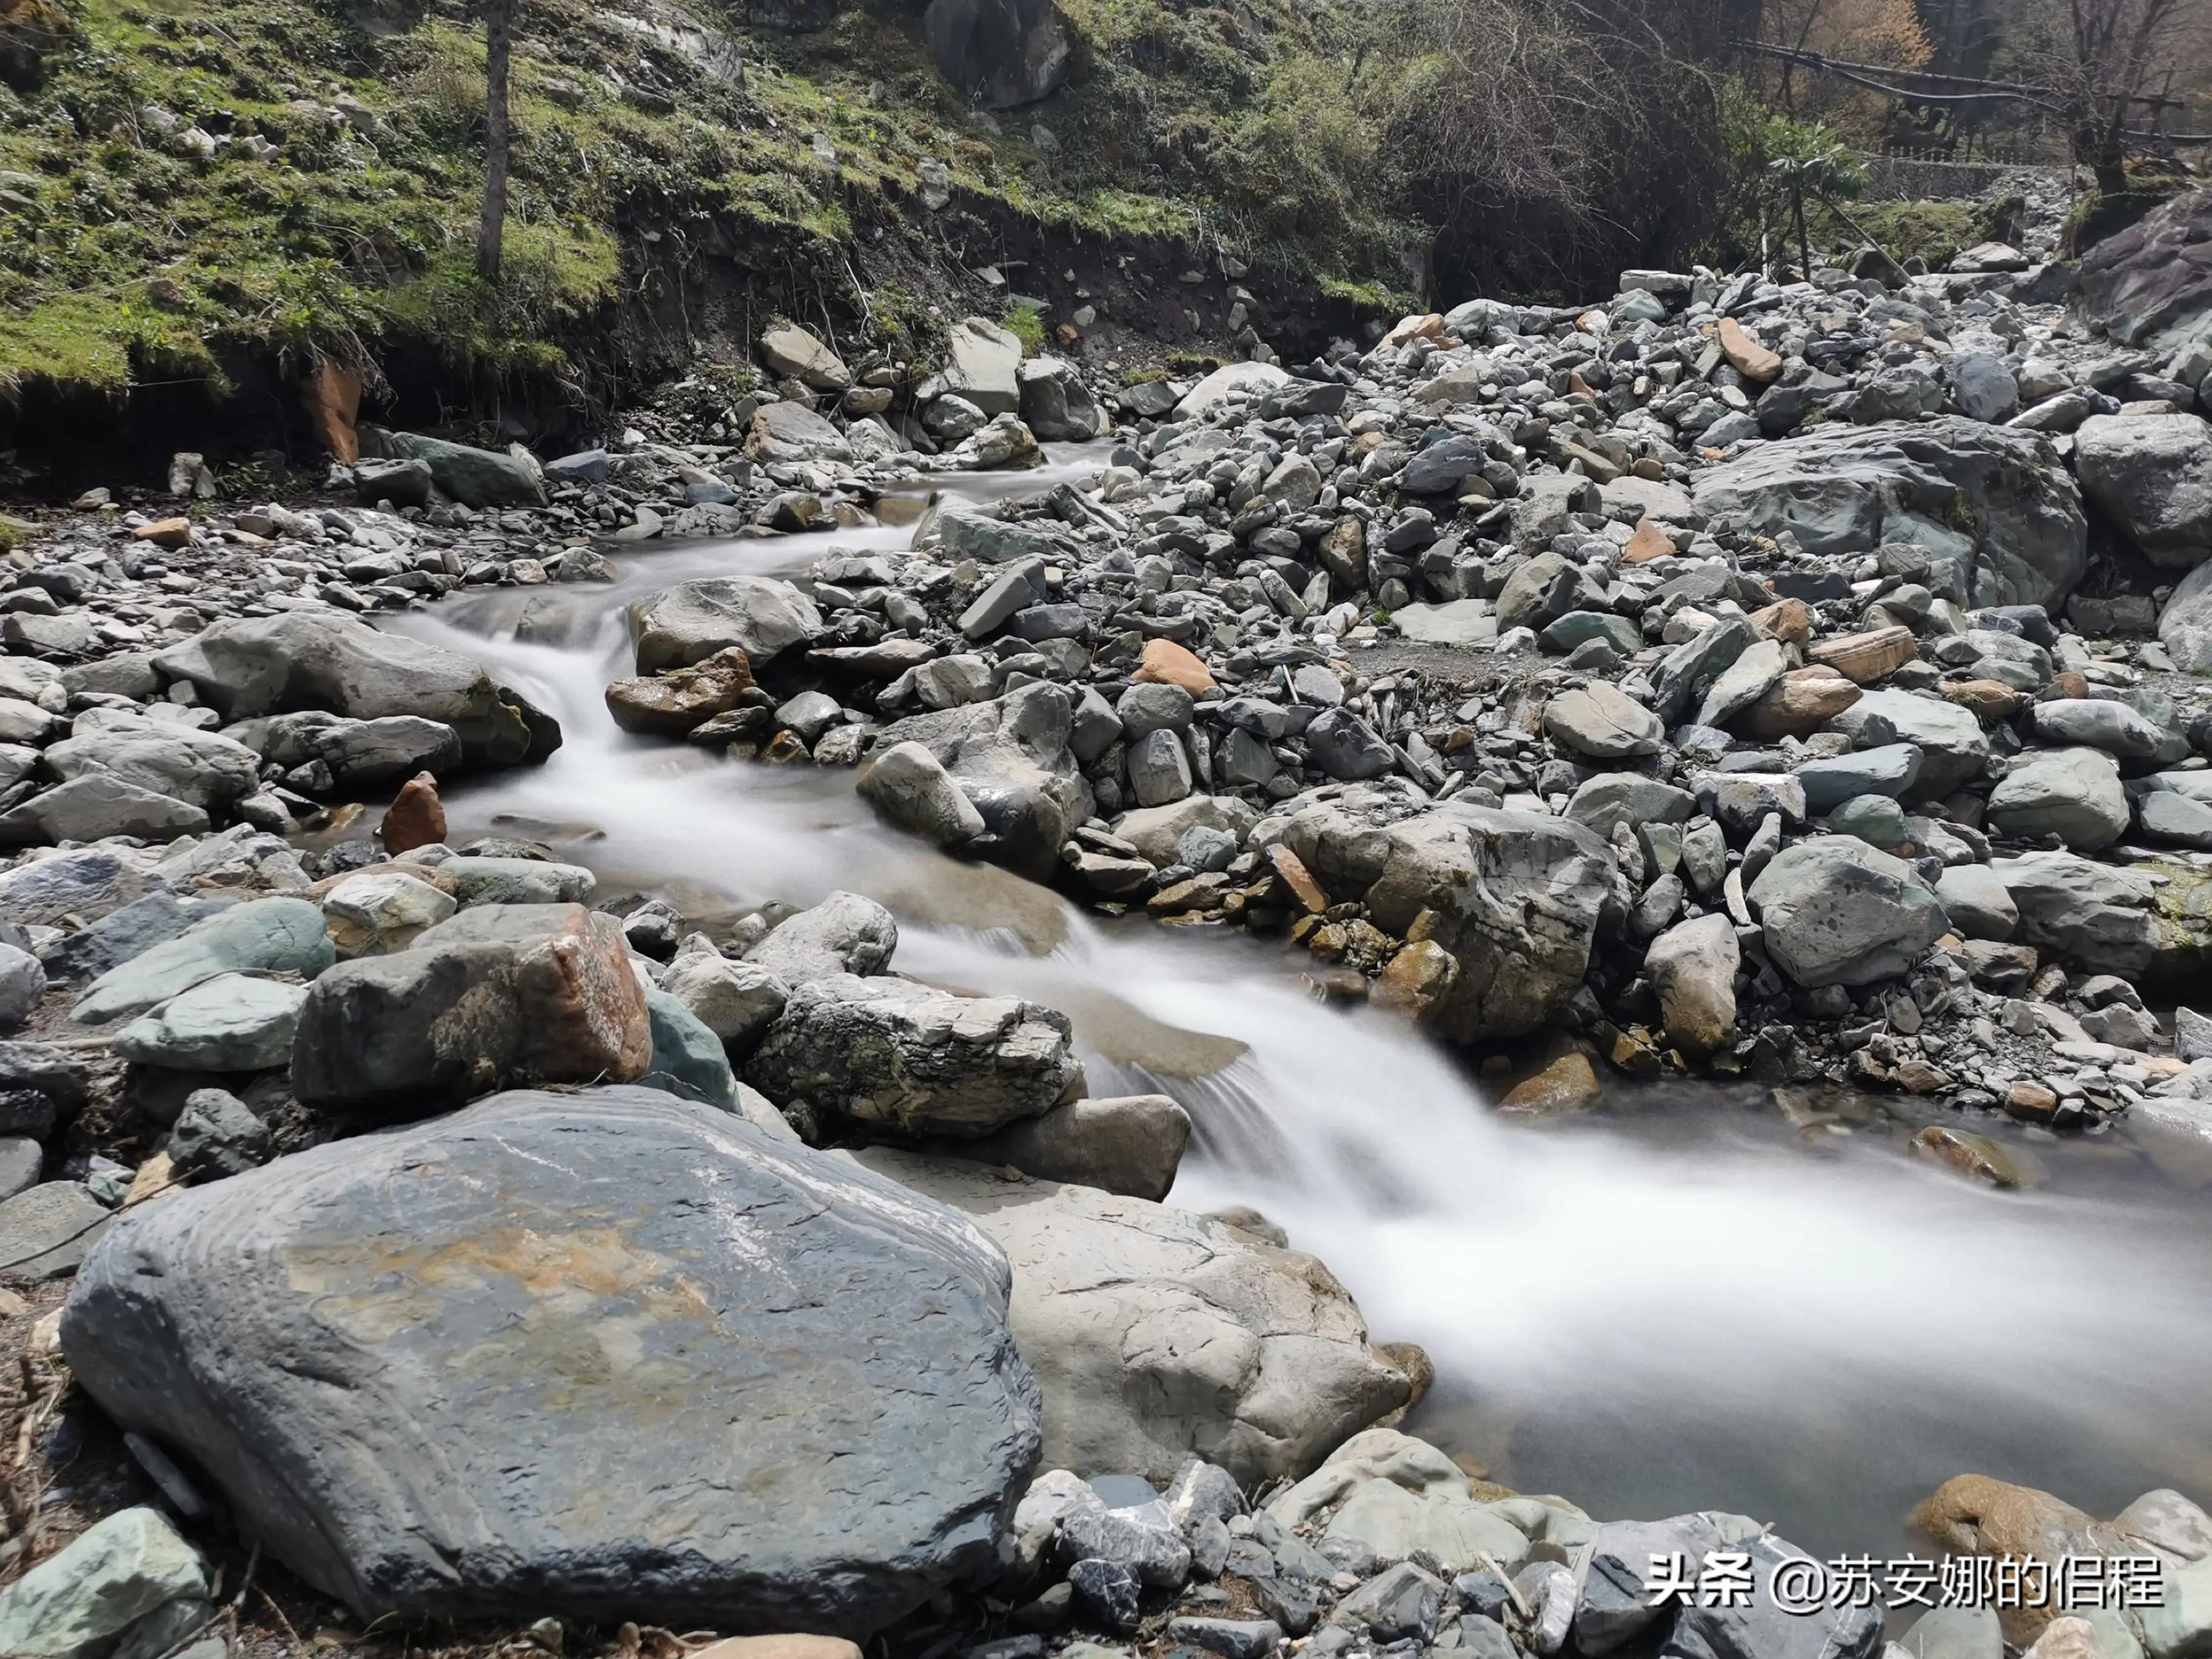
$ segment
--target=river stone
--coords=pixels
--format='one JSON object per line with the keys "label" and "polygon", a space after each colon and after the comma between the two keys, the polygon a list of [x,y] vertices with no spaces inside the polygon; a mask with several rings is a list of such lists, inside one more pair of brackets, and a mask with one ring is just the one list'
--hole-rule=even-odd
{"label": "river stone", "polygon": [[684,582],[631,605],[628,614],[637,673],[646,675],[691,666],[733,647],[742,651],[756,672],[784,652],[805,645],[823,623],[814,602],[787,582],[764,577],[739,575]]}
{"label": "river stone", "polygon": [[1630,898],[1607,843],[1580,823],[1545,815],[1449,803],[1432,808],[1386,786],[1366,786],[1297,811],[1284,829],[1283,842],[1334,901],[1364,902],[1375,926],[1401,938],[1422,918],[1426,937],[1449,953],[1455,969],[1425,1010],[1423,1023],[1446,1040],[1465,1042],[1500,1040],[1534,1031],[1563,1010],[1583,982],[1601,917],[1624,915]]}
{"label": "river stone", "polygon": [[410,715],[441,723],[458,734],[466,765],[485,769],[540,763],[560,745],[558,723],[463,655],[440,646],[381,631],[336,611],[294,610],[267,617],[220,621],[154,659],[164,677],[191,684],[198,699],[228,722],[303,710],[320,710],[360,720]]}
{"label": "river stone", "polygon": [[289,973],[311,980],[331,966],[337,955],[326,933],[322,909],[306,899],[280,896],[254,900],[215,912],[173,939],[155,945],[94,981],[72,1011],[73,1018],[86,1024],[102,1024],[143,1012],[218,975],[228,973]]}
{"label": "river stone", "polygon": [[0,1204],[0,1257],[10,1276],[40,1280],[67,1275],[79,1267],[112,1222],[112,1212],[94,1198],[82,1182],[57,1181],[33,1186]]}
{"label": "river stone", "polygon": [[1809,989],[1831,985],[1862,985],[1901,975],[1947,930],[1947,920],[1936,898],[1906,863],[1849,836],[1814,836],[1781,851],[1761,872],[1746,896],[1753,914],[1759,918],[1768,955],[1794,983]]}
{"label": "river stone", "polygon": [[1545,707],[1545,729],[1558,742],[1577,753],[1596,759],[1618,759],[1656,754],[1664,745],[1664,732],[1658,716],[1609,684],[1601,681],[1553,697]]}
{"label": "river stone", "polygon": [[2212,560],[2194,568],[2178,583],[2159,617],[2158,636],[2179,671],[2193,673],[2212,672]]}
{"label": "river stone", "polygon": [[1989,742],[1978,719],[1969,710],[1943,700],[1900,690],[1871,690],[1831,722],[1831,727],[1862,742],[1879,732],[1881,744],[1902,741],[1921,750],[1921,770],[1907,793],[1922,798],[1939,798],[1981,776],[1990,754]]}
{"label": "river stone", "polygon": [[1747,1605],[1705,1607],[1701,1600],[1680,1608],[1662,1651],[1665,1659],[1874,1659],[1883,1646],[1883,1609],[1875,1606],[1822,1606],[1808,1613],[1779,1604],[1772,1592],[1775,1576],[1787,1560],[1809,1560],[1803,1551],[1771,1534],[1745,1540],[1737,1548],[1750,1555],[1753,1592]]}
{"label": "river stone", "polygon": [[762,334],[759,345],[763,362],[776,375],[798,379],[816,391],[842,392],[853,384],[851,370],[823,343],[805,328],[786,322],[769,328]]}
{"label": "river stone", "polygon": [[482,904],[428,929],[404,951],[343,963],[316,980],[302,1007],[292,1059],[293,1092],[304,1103],[404,1118],[444,1109],[505,1085],[633,1081],[648,1067],[653,1045],[647,1006],[617,919],[575,906]]}
{"label": "river stone", "polygon": [[1096,402],[1076,367],[1059,357],[1042,356],[1022,363],[1018,375],[1021,419],[1042,442],[1085,442],[1100,434],[1100,414]]}
{"label": "river stone", "polygon": [[1348,781],[1371,780],[1390,772],[1395,764],[1395,755],[1389,744],[1347,708],[1328,708],[1310,722],[1304,737],[1311,764],[1328,778]]}
{"label": "river stone", "polygon": [[2093,972],[2109,972],[2133,981],[2148,973],[2161,948],[2160,927],[2153,906],[2154,886],[2148,873],[2102,865],[2069,853],[2044,852],[1993,860],[1990,867],[2005,886],[2019,913],[2018,940],[2064,957],[2070,963]]}
{"label": "river stone", "polygon": [[1203,420],[1231,398],[1244,395],[1254,397],[1290,383],[1291,377],[1275,365],[1255,362],[1241,362],[1224,365],[1201,378],[1176,405],[1173,411],[1175,420],[1184,422]]}
{"label": "river stone", "polygon": [[647,1010],[652,1056],[639,1085],[731,1111],[738,1111],[738,1083],[720,1037],[690,1012],[684,1003],[660,988],[645,984],[642,988]]}
{"label": "river stone", "polygon": [[1018,1120],[1037,1117],[1060,1101],[1078,1074],[1069,1020],[1059,1012],[1013,998],[961,997],[902,979],[842,975],[795,986],[781,1013],[746,1063],[746,1080],[781,1107],[795,1101],[904,1133],[972,1139]]}
{"label": "river stone", "polygon": [[63,1316],[62,1346],[77,1381],[119,1425],[189,1455],[229,1502],[242,1534],[361,1618],[623,1620],[867,1635],[946,1588],[984,1573],[1038,1455],[1038,1393],[1008,1334],[1006,1258],[963,1218],[854,1165],[658,1091],[616,1086],[565,1095],[514,1091],[393,1133],[325,1145],[134,1211],[83,1273]]}
{"label": "river stone", "polygon": [[1768,536],[1790,531],[1810,555],[1856,555],[1888,543],[1914,542],[1931,553],[1938,574],[1974,605],[2039,604],[2055,611],[2087,568],[2087,522],[2073,477],[2043,437],[1953,415],[1867,426],[1826,423],[1790,438],[1748,447],[1734,459],[1696,474],[1692,487],[1697,507],[1711,514],[1736,514]]}
{"label": "river stone", "polygon": [[150,874],[152,858],[127,848],[87,847],[34,860],[0,872],[0,920],[26,927],[52,927],[70,917],[88,921],[105,916],[137,900],[160,884]]}
{"label": "river stone", "polygon": [[268,1161],[273,1145],[268,1127],[240,1099],[219,1087],[196,1089],[187,1096],[171,1132],[166,1150],[177,1173],[196,1178],[221,1179],[234,1176]]}
{"label": "river stone", "polygon": [[79,717],[74,734],[45,750],[46,763],[64,781],[104,775],[208,810],[228,805],[258,788],[259,757],[244,744],[221,735],[111,710],[94,709]]}
{"label": "river stone", "polygon": [[1911,743],[1881,744],[1841,756],[1802,762],[1793,771],[1804,789],[1808,812],[1822,816],[1850,800],[1870,793],[1901,799],[1918,780],[1923,762],[1922,751]]}
{"label": "river stone", "polygon": [[662,988],[722,1042],[727,1054],[740,1057],[750,1053],[783,1009],[789,987],[775,972],[752,961],[733,961],[723,956],[702,937],[695,934],[683,942],[662,977]]}
{"label": "river stone", "polygon": [[1040,1116],[1009,1125],[974,1146],[971,1155],[1006,1164],[1039,1179],[1064,1182],[1156,1201],[1167,1197],[1193,1127],[1187,1111],[1170,1097],[1156,1094],[1105,1099],[1081,1099],[1053,1108]]}
{"label": "river stone", "polygon": [[939,848],[961,846],[986,833],[982,817],[936,757],[921,744],[908,740],[878,751],[865,763],[857,779],[858,792],[893,823]]}
{"label": "river stone", "polygon": [[923,745],[945,766],[983,817],[987,833],[972,844],[975,853],[1016,872],[1040,881],[1049,879],[1073,830],[1092,816],[1095,802],[1069,747],[1074,702],[1066,688],[1041,681],[1018,688],[998,699],[913,716],[893,722],[876,736],[878,748],[911,740]]}
{"label": "river stone", "polygon": [[2212,851],[2212,804],[2169,790],[2150,789],[2136,797],[2134,803],[2137,823],[2143,834],[2154,840],[2201,851]]}
{"label": "river stone", "polygon": [[1193,1455],[1224,1467],[1246,1488],[1305,1472],[1349,1434],[1407,1402],[1411,1382],[1369,1348],[1364,1324],[1349,1296],[1318,1261],[1264,1245],[1223,1223],[1144,1200],[1042,1180],[1010,1186],[989,1166],[872,1148],[856,1155],[865,1164],[968,1213],[1005,1249],[1013,1270],[1012,1318],[1016,1342],[1044,1389],[1044,1462],[1072,1470],[1133,1473],[1166,1482]]}
{"label": "river stone", "polygon": [[426,463],[437,489],[451,499],[471,507],[543,507],[547,501],[539,465],[526,451],[495,452],[413,433],[392,432],[382,434],[382,442],[392,458]]}
{"label": "river stone", "polygon": [[2170,569],[2188,570],[2212,557],[2212,425],[2192,413],[2091,416],[2074,434],[2075,466],[2084,490],[2154,564]]}
{"label": "river stone", "polygon": [[988,417],[1017,413],[1020,402],[1019,373],[1024,351],[1019,337],[1004,325],[972,315],[952,326],[947,342],[949,359],[945,368],[927,384],[930,398],[949,393],[965,400]]}
{"label": "river stone", "polygon": [[2097,749],[2076,748],[2031,754],[2015,764],[1992,792],[1988,801],[1988,821],[1993,831],[2017,840],[2035,840],[2047,834],[2057,834],[2070,850],[2097,852],[2118,841],[2130,822],[2130,809],[2112,757]]}
{"label": "river stone", "polygon": [[2080,745],[2095,748],[2123,759],[2154,759],[2165,749],[2165,734],[2144,715],[2124,702],[2099,698],[2056,698],[2030,704],[2027,712],[2033,734],[2042,743],[2057,745]]}
{"label": "river stone", "polygon": [[1670,824],[1686,822],[1697,810],[1696,798],[1687,790],[1632,772],[1600,772],[1578,787],[1570,800],[1565,816],[1586,826],[1604,840],[1610,841],[1616,827],[1625,824],[1632,829],[1644,823]]}
{"label": "river stone", "polygon": [[1720,1047],[1733,1030],[1737,1008],[1733,980],[1741,960],[1734,926],[1726,914],[1715,913],[1678,924],[1655,939],[1648,949],[1644,967],[1659,1000],[1666,1033],[1686,1054],[1705,1054]]}
{"label": "river stone", "polygon": [[623,730],[646,735],[683,737],[714,715],[731,711],[755,683],[745,652],[732,647],[718,651],[690,667],[615,681],[605,688],[604,701],[611,718]]}
{"label": "river stone", "polygon": [[0,813],[0,844],[45,844],[124,836],[162,842],[179,836],[204,833],[211,825],[206,809],[106,773],[94,773],[75,778]]}
{"label": "river stone", "polygon": [[1639,1634],[1669,1617],[1668,1603],[1656,1594],[1658,1566],[1676,1556],[1684,1558],[1695,1575],[1709,1554],[1758,1535],[1764,1529],[1747,1517],[1709,1512],[1680,1516],[1656,1522],[1611,1522],[1597,1527],[1583,1567],[1572,1628],[1576,1652],[1595,1658],[1623,1647]]}
{"label": "river stone", "polygon": [[457,901],[438,886],[395,869],[351,875],[331,888],[321,898],[327,931],[339,956],[348,958],[386,954],[407,948],[425,930],[453,916]]}
{"label": "river stone", "polygon": [[113,1052],[126,1060],[176,1070],[210,1072],[248,1072],[276,1069],[289,1065],[306,985],[233,973],[206,979],[130,1024],[112,1039]]}
{"label": "river stone", "polygon": [[61,1551],[34,1566],[0,1594],[0,1650],[16,1659],[88,1659],[121,1649],[155,1655],[171,1641],[142,1642],[140,1633],[162,1628],[161,1614],[175,1602],[202,1603],[210,1589],[203,1559],[158,1510],[138,1505],[109,1515],[86,1529]]}
{"label": "river stone", "polygon": [[1779,681],[1789,665],[1788,647],[1777,640],[1759,640],[1752,644],[1716,679],[1705,694],[1694,723],[1720,728],[1762,700]]}
{"label": "river stone", "polygon": [[1947,867],[1934,886],[1936,896],[1954,930],[1966,939],[2002,942],[2010,940],[2019,924],[2019,911],[2002,878],[1988,866],[1972,864]]}
{"label": "river stone", "polygon": [[861,895],[837,890],[820,903],[787,918],[745,955],[746,964],[774,975],[787,987],[847,974],[865,977],[886,971],[900,937],[896,921],[884,906]]}
{"label": "river stone", "polygon": [[1223,832],[1241,843],[1258,820],[1258,813],[1248,804],[1234,796],[1194,795],[1169,805],[1129,811],[1114,823],[1114,835],[1136,848],[1139,855],[1158,867],[1176,863],[1182,840],[1191,830],[1201,828]]}
{"label": "river stone", "polygon": [[458,733],[441,722],[410,715],[388,715],[372,720],[349,720],[315,710],[240,721],[222,732],[288,769],[321,759],[341,787],[366,787],[392,784],[425,769],[441,776],[462,769],[465,757]]}
{"label": "river stone", "polygon": [[451,883],[457,902],[463,907],[482,904],[544,904],[581,902],[596,890],[597,878],[585,866],[530,858],[463,855],[443,860],[434,866],[440,877]]}
{"label": "river stone", "polygon": [[1510,1575],[1529,1558],[1530,1540],[1520,1528],[1491,1505],[1477,1501],[1468,1476],[1433,1445],[1391,1429],[1370,1429],[1346,1441],[1314,1472],[1271,1501],[1266,1512],[1286,1528],[1301,1525],[1332,1510],[1322,1540],[1358,1542],[1384,1562],[1401,1562],[1425,1550],[1449,1573],[1476,1568],[1486,1553]]}

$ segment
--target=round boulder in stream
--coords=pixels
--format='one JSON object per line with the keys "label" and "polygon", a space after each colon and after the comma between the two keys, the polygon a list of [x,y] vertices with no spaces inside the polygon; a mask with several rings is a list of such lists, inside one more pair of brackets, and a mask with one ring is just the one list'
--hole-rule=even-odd
{"label": "round boulder in stream", "polygon": [[1009,1334],[1006,1258],[964,1217],[866,1170],[656,1091],[617,1086],[568,1094],[511,1092],[404,1131],[329,1144],[131,1212],[88,1261],[64,1316],[62,1344],[76,1376],[114,1419],[190,1462],[225,1493],[246,1536],[362,1617],[650,1619],[674,1625],[869,1634],[949,1585],[983,1573],[1040,1450],[1040,1395]]}

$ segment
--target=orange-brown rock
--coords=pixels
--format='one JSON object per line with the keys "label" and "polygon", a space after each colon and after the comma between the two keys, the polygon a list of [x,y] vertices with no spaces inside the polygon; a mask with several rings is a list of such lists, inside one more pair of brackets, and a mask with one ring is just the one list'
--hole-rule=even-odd
{"label": "orange-brown rock", "polygon": [[1294,852],[1286,846],[1279,843],[1268,849],[1268,857],[1276,873],[1298,904],[1309,914],[1319,915],[1328,909],[1330,901],[1328,894]]}
{"label": "orange-brown rock", "polygon": [[380,823],[378,834],[388,855],[393,855],[444,842],[447,833],[447,819],[432,773],[420,772],[403,786]]}
{"label": "orange-brown rock", "polygon": [[1622,559],[1625,563],[1641,563],[1671,556],[1676,551],[1673,540],[1653,521],[1647,518],[1639,522],[1623,550]]}
{"label": "orange-brown rock", "polygon": [[1394,348],[1401,346],[1415,338],[1427,338],[1441,342],[1445,333],[1443,317],[1437,313],[1404,318],[1385,335],[1380,343],[1384,348]]}
{"label": "orange-brown rock", "polygon": [[1993,679],[1941,682],[1938,689],[1946,698],[1971,710],[1979,718],[1987,721],[2008,719],[2027,702],[2027,695],[2017,689]]}
{"label": "orange-brown rock", "polygon": [[1397,1012],[1418,1023],[1449,993],[1461,974],[1458,963],[1444,947],[1431,939],[1411,941],[1397,951],[1384,966],[1370,994],[1370,1001]]}
{"label": "orange-brown rock", "polygon": [[630,732],[667,737],[683,737],[713,716],[735,709],[742,697],[755,684],[746,653],[738,647],[728,647],[696,664],[661,674],[618,680],[608,685],[604,694],[606,707],[617,726]]}
{"label": "orange-brown rock", "polygon": [[1803,647],[1810,642],[1813,619],[1810,607],[1802,599],[1785,599],[1750,614],[1748,620],[1753,628],[1768,637]]}
{"label": "orange-brown rock", "polygon": [[1869,684],[1883,678],[1917,656],[1917,643],[1909,629],[1901,626],[1892,626],[1826,640],[1809,647],[1807,654],[1812,662],[1828,665],[1859,684]]}
{"label": "orange-brown rock", "polygon": [[1853,705],[1864,695],[1857,684],[1824,665],[1789,671],[1748,709],[1743,722],[1752,734],[1765,738],[1808,735]]}
{"label": "orange-brown rock", "polygon": [[301,393],[304,408],[313,432],[337,460],[349,466],[361,459],[356,423],[364,378],[357,369],[325,357],[319,360],[315,370],[302,385]]}
{"label": "orange-brown rock", "polygon": [[[1948,1551],[1961,1554],[2040,1560],[2054,1565],[2075,1554],[2141,1553],[2140,1547],[2112,1523],[2100,1522],[2045,1491],[2013,1485],[1978,1474],[1963,1474],[1947,1481],[1911,1511],[1911,1524]],[[1999,1615],[2009,1643],[2026,1647],[2057,1610],[2047,1607],[2002,1609]]]}
{"label": "orange-brown rock", "polygon": [[1186,647],[1165,638],[1148,641],[1142,651],[1139,667],[1132,678],[1135,682],[1167,684],[1178,686],[1194,696],[1216,689],[1216,681],[1200,659]]}
{"label": "orange-brown rock", "polygon": [[1743,377],[1764,386],[1778,378],[1784,367],[1782,357],[1752,337],[1734,318],[1723,318],[1717,327],[1717,339],[1726,361]]}
{"label": "orange-brown rock", "polygon": [[135,528],[131,532],[133,539],[169,549],[180,549],[190,544],[191,526],[189,519],[181,515],[150,522]]}
{"label": "orange-brown rock", "polygon": [[2034,1185],[2039,1176],[2033,1156],[2021,1149],[2007,1146],[1984,1135],[1931,1124],[1913,1137],[1911,1145],[1917,1153],[1931,1158],[1960,1174],[2005,1190]]}
{"label": "orange-brown rock", "polygon": [[2053,674],[2049,694],[2054,698],[2079,700],[2088,698],[2092,694],[2086,675],[2076,670],[2061,670]]}
{"label": "orange-brown rock", "polygon": [[1531,1118],[1560,1115],[1580,1109],[1595,1101],[1601,1087],[1589,1057],[1577,1050],[1569,1050],[1513,1086],[1498,1103],[1500,1113]]}

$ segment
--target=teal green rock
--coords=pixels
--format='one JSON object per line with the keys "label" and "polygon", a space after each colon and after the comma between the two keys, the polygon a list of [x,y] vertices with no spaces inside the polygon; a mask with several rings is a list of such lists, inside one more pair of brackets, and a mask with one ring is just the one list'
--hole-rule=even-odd
{"label": "teal green rock", "polygon": [[639,1083],[734,1112],[740,1111],[737,1081],[719,1036],[672,995],[656,988],[646,988],[653,1050],[650,1069]]}
{"label": "teal green rock", "polygon": [[276,1069],[289,1065],[301,1006],[307,994],[306,984],[230,973],[204,981],[132,1023],[115,1037],[113,1051],[126,1060],[187,1071],[240,1072]]}
{"label": "teal green rock", "polygon": [[303,898],[274,897],[244,903],[208,917],[176,938],[156,945],[95,979],[73,1010],[73,1018],[85,1024],[102,1024],[142,1013],[220,974],[254,971],[290,973],[312,980],[334,964],[337,959],[320,907]]}
{"label": "teal green rock", "polygon": [[122,1510],[94,1525],[62,1552],[33,1568],[0,1595],[0,1651],[16,1659],[82,1659],[107,1651],[114,1638],[179,1601],[204,1600],[210,1588],[200,1556],[157,1510],[143,1506]]}

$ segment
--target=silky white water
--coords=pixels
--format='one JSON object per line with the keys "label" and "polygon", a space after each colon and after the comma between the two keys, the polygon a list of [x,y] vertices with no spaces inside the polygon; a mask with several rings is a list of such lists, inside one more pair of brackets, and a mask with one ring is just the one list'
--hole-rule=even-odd
{"label": "silky white water", "polygon": [[[1943,1479],[1968,1468],[2045,1487],[2101,1514],[2157,1484],[2212,1500],[2212,1410],[2202,1385],[2212,1352],[2212,1264],[2199,1197],[2110,1138],[2097,1149],[2045,1148],[2057,1178],[2040,1193],[1991,1193],[1902,1155],[1899,1136],[1830,1136],[1814,1152],[1752,1090],[1683,1089],[1669,1099],[1546,1129],[1499,1122],[1455,1059],[1383,1015],[1321,1006],[1300,989],[1297,954],[1279,943],[1133,921],[1103,926],[1046,890],[945,858],[876,822],[842,771],[734,763],[685,745],[624,736],[605,714],[604,684],[630,672],[621,612],[630,599],[684,579],[721,573],[798,574],[830,545],[859,551],[905,545],[907,531],[871,530],[811,538],[693,544],[623,556],[619,584],[468,595],[394,625],[474,654],[559,717],[566,743],[546,766],[450,790],[455,840],[489,830],[542,836],[613,887],[666,892],[691,915],[853,889],[900,914],[900,970],[961,989],[1024,994],[1073,1016],[1096,1094],[1164,1088],[1191,1110],[1199,1134],[1172,1200],[1194,1208],[1255,1206],[1324,1261],[1358,1297],[1375,1339],[1424,1344],[1439,1379],[1414,1426],[1522,1490],[1559,1492],[1605,1516],[1717,1507],[1751,1511],[1815,1553],[1899,1551],[1904,1511]],[[962,483],[977,495],[1040,488],[1054,474]]]}

